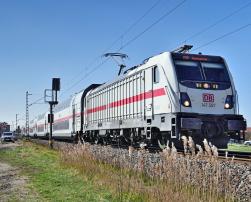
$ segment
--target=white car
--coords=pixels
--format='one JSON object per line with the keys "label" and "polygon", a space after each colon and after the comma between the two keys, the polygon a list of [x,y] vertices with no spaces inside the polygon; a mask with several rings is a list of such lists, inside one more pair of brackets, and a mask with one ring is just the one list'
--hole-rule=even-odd
{"label": "white car", "polygon": [[16,138],[14,132],[4,132],[1,136],[0,140],[2,141],[0,142],[9,141],[15,142]]}
{"label": "white car", "polygon": [[245,140],[244,145],[251,146],[251,140],[247,141],[246,142]]}

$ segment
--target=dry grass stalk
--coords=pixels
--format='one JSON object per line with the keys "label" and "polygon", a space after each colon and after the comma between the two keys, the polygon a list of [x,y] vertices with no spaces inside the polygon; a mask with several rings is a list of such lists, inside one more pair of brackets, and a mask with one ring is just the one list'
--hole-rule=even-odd
{"label": "dry grass stalk", "polygon": [[184,154],[187,154],[188,150],[188,140],[186,136],[182,136],[181,138],[183,142]]}
{"label": "dry grass stalk", "polygon": [[195,155],[195,145],[193,140],[191,136],[189,136],[188,139],[188,145],[189,149],[193,156]]}
{"label": "dry grass stalk", "polygon": [[175,147],[173,142],[172,141],[171,153],[172,154],[170,154],[173,160],[175,160],[177,157],[177,153],[178,155],[177,151],[176,147]]}
{"label": "dry grass stalk", "polygon": [[134,150],[135,149],[131,146],[129,146],[128,153],[129,157],[131,158]]}
{"label": "dry grass stalk", "polygon": [[201,145],[196,144],[196,149],[197,147],[198,151],[196,155],[198,157],[202,156],[204,153],[203,149],[202,149]]}
{"label": "dry grass stalk", "polygon": [[231,161],[233,164],[235,157],[235,156],[232,156]]}
{"label": "dry grass stalk", "polygon": [[217,147],[213,145],[211,148],[213,156],[216,157],[218,157],[218,148]]}
{"label": "dry grass stalk", "polygon": [[169,146],[169,141],[168,139],[165,147],[162,151],[165,156],[169,156],[171,151],[171,148]]}
{"label": "dry grass stalk", "polygon": [[[118,153],[114,153],[114,149],[108,146],[104,147],[97,145],[95,147],[87,143],[69,147],[61,152],[61,159],[64,164],[75,167],[91,179],[95,179],[97,183],[110,188],[119,196],[120,200],[123,200],[123,193],[128,193],[125,195],[133,195],[133,193],[141,194],[145,201],[205,201],[217,201],[220,197],[216,190],[219,187],[225,187],[219,190],[225,197],[225,201],[229,201],[229,197],[234,193],[231,189],[231,185],[230,181],[231,171],[224,170],[216,159],[207,162],[199,157],[203,155],[203,150],[200,145],[196,145],[199,151],[196,156],[196,159],[189,155],[182,157],[178,156],[177,150],[173,143],[170,149],[168,141],[166,146],[160,154],[160,158],[157,163],[153,153],[151,159],[147,158],[150,154],[144,148],[136,151],[131,146],[124,154],[121,149]],[[211,149],[206,140],[204,144],[207,154],[216,155],[215,151],[217,148],[213,146]],[[190,140],[189,148],[194,148],[191,154],[195,153],[194,143]],[[188,145],[188,140],[186,144],[184,140],[183,144]],[[178,193],[182,193],[180,196]]]}
{"label": "dry grass stalk", "polygon": [[206,154],[210,156],[212,156],[211,148],[208,143],[207,139],[204,139],[203,142]]}

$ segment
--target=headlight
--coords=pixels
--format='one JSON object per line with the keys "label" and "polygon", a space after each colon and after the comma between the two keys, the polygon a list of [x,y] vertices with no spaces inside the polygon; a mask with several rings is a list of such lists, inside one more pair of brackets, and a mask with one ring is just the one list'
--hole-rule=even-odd
{"label": "headlight", "polygon": [[180,100],[181,104],[185,107],[191,107],[191,102],[189,97],[187,93],[185,92],[181,92],[180,95]]}
{"label": "headlight", "polygon": [[204,83],[203,86],[206,90],[207,89],[211,87],[210,86],[208,83]]}
{"label": "headlight", "polygon": [[225,102],[224,108],[227,109],[232,109],[233,107],[233,103],[234,105],[233,100],[233,95],[227,95]]}
{"label": "headlight", "polygon": [[184,100],[184,106],[189,107],[190,106],[190,102],[186,100],[185,102]]}
{"label": "headlight", "polygon": [[229,109],[230,108],[230,104],[229,103],[225,103],[225,109]]}

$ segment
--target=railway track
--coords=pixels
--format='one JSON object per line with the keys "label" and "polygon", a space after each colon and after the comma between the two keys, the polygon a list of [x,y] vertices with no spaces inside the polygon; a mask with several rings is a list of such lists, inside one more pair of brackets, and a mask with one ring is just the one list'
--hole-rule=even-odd
{"label": "railway track", "polygon": [[219,156],[223,156],[229,158],[235,157],[238,158],[243,158],[250,159],[251,161],[251,152],[245,152],[229,151],[225,151],[219,150],[218,153],[219,151]]}
{"label": "railway track", "polygon": [[244,152],[228,151],[224,151],[220,150],[218,152],[219,154],[218,158],[224,160],[233,159],[233,161],[243,162],[250,163],[251,163],[251,152]]}
{"label": "railway track", "polygon": [[[218,150],[218,155],[217,159],[224,161],[228,161],[230,160],[235,162],[246,163],[250,163],[251,165],[251,152],[240,152],[228,151]],[[68,146],[72,146],[74,143],[69,141],[65,142],[66,141],[60,141],[54,140],[53,143],[53,148],[57,150],[61,149],[64,147]],[[35,143],[44,145],[45,146],[49,145],[49,144],[48,140],[40,139],[30,139],[31,141]],[[150,147],[146,149],[151,153],[157,153],[161,151],[161,149],[154,147]],[[128,146],[123,145],[113,144],[114,145],[110,145],[114,148],[118,148],[126,150],[128,150]],[[182,156],[183,155],[184,157],[185,153],[181,150],[177,150],[177,153]],[[207,159],[210,158],[212,158],[213,157],[208,155],[204,155],[200,157]],[[133,147],[136,149],[140,149],[140,147]],[[186,154],[186,155],[190,155],[188,154],[190,153]]]}

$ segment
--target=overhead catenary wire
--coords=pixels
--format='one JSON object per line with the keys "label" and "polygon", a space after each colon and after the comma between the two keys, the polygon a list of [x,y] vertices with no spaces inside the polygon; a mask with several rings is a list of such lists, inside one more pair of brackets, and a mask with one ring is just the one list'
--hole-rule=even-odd
{"label": "overhead catenary wire", "polygon": [[[165,14],[160,17],[149,26],[146,28],[141,32],[134,37],[128,41],[127,41],[125,45],[121,46],[117,51],[119,51],[123,49],[128,46],[140,37],[145,33],[151,29],[160,22],[173,13],[187,1],[188,0],[183,0],[173,8],[172,9],[167,11]],[[105,64],[109,59],[109,58],[104,59],[101,63],[97,65],[89,72],[80,79],[77,81],[72,85],[61,93],[59,97],[62,97],[63,93],[64,94],[73,88],[86,78],[96,71],[101,68],[101,66]],[[95,60],[95,62],[97,58],[99,58],[100,57],[96,57]],[[148,11],[151,9],[152,11],[151,7]],[[93,62],[94,64],[94,59]]]}
{"label": "overhead catenary wire", "polygon": [[[176,6],[169,10],[160,17],[149,26],[146,28],[141,32],[134,37],[128,41],[127,40],[126,44],[121,46],[117,51],[119,51],[123,49],[132,43],[137,39],[143,35],[145,33],[151,29],[157,24],[167,17],[173,13],[187,1],[188,0],[184,0],[177,4]],[[102,65],[107,62],[108,59],[106,59],[100,64],[93,68],[93,70],[88,73],[76,82],[71,86],[65,90],[65,91],[60,94],[60,97],[68,91],[70,90],[81,82],[83,79],[87,78],[87,77],[98,69],[101,68]],[[155,6],[153,5],[146,13],[149,13],[149,10],[153,10],[151,8]],[[144,18],[146,15],[144,16],[143,14]]]}
{"label": "overhead catenary wire", "polygon": [[[101,55],[105,53],[109,50],[117,43],[127,34],[135,27],[151,12],[162,0],[158,0],[148,9],[134,22],[117,38],[106,48],[102,51],[102,53],[91,60],[91,62],[86,65],[86,67],[90,67],[93,66],[96,61],[100,59]],[[71,82],[75,79],[85,71],[85,70],[86,69],[82,70],[73,78],[72,78],[70,82]],[[73,88],[68,88],[71,89]]]}
{"label": "overhead catenary wire", "polygon": [[39,103],[38,102],[44,99],[44,96],[36,100],[29,104],[29,106],[36,104],[41,104]]}
{"label": "overhead catenary wire", "polygon": [[109,50],[120,40],[135,27],[137,27],[135,26],[139,24],[139,22],[140,22],[155,8],[161,1],[162,0],[158,0],[141,16],[130,26],[115,40],[113,42],[110,46],[103,51],[103,53],[104,53]]}
{"label": "overhead catenary wire", "polygon": [[[84,79],[86,78],[101,67],[101,66],[107,62],[109,58],[107,58],[98,65],[91,71],[86,75],[80,79],[75,83],[73,83],[75,84],[71,86],[60,94],[60,97],[65,93],[70,90],[77,85]],[[39,101],[45,98],[43,97],[41,98],[40,98],[34,102],[29,105],[35,104],[34,103]],[[45,112],[43,112],[42,111],[44,111],[43,109],[41,110],[41,107],[40,110],[41,112],[38,114],[41,114]]]}
{"label": "overhead catenary wire", "polygon": [[[197,37],[198,36],[222,22],[239,12],[245,8],[251,5],[251,1],[243,6],[224,17],[220,19],[214,23],[206,27],[200,31],[190,36],[193,38]],[[219,37],[206,43],[199,46],[192,50],[194,51],[209,45],[215,42],[228,36],[238,32],[250,26],[251,25],[249,22],[249,24],[242,26]],[[170,15],[172,12],[169,14],[167,13],[153,23],[137,35],[128,41],[124,45],[123,44],[119,50],[121,50],[128,46],[140,37],[154,26],[165,18],[165,17],[162,19],[163,16],[168,15],[166,16]],[[63,94],[70,90],[77,85],[84,79],[91,75],[94,72],[100,68],[104,64],[109,60],[107,59],[98,64],[94,68],[75,83],[64,91],[61,93]],[[178,8],[187,0],[184,0],[174,8],[176,10],[175,8],[178,7]],[[98,58],[100,58],[100,56],[98,56],[91,62],[94,63],[95,63]],[[118,41],[124,35],[122,35],[116,40]],[[190,37],[185,40],[187,40],[191,39]],[[169,12],[173,10],[172,8]]]}
{"label": "overhead catenary wire", "polygon": [[132,38],[123,45],[119,50],[122,50],[123,49],[139,38],[145,33],[151,29],[157,24],[163,20],[168,16],[175,12],[178,8],[182,6],[187,0],[184,0],[182,1],[173,8],[169,10],[163,15],[155,21],[149,26],[147,27],[141,32],[134,37]]}
{"label": "overhead catenary wire", "polygon": [[[158,23],[171,14],[183,4],[188,0],[183,0],[177,5],[172,9],[167,11],[166,13],[159,18],[153,23],[137,35],[128,41],[127,42],[126,44],[121,47],[118,51],[128,46],[129,45]],[[221,22],[234,15],[242,10],[247,7],[251,5],[251,2],[248,2],[248,3],[236,10],[212,24],[200,31],[194,34],[190,37],[185,40],[187,40],[195,37],[201,34],[215,26]],[[123,34],[114,41],[110,47],[104,50],[104,52],[113,46],[120,38],[126,34],[135,26],[155,7],[159,4],[160,0],[156,2],[144,13],[144,14],[127,29],[126,30]],[[107,59],[96,66],[89,72],[84,76],[63,92],[59,95],[61,96],[67,91],[71,90],[74,87],[81,82],[81,81],[89,76],[107,62],[108,59]],[[192,50],[196,50],[216,41],[226,36],[224,35],[220,37],[207,43],[200,46]],[[97,56],[92,62],[93,63],[101,56]],[[227,35],[229,34],[233,34],[232,31],[231,33],[227,33]],[[244,29],[246,26],[242,27],[240,28]],[[239,29],[234,31],[234,32],[239,31]]]}
{"label": "overhead catenary wire", "polygon": [[249,27],[250,25],[251,27],[251,23],[244,25],[240,27],[238,27],[238,28],[224,34],[219,37],[218,37],[215,39],[210,41],[198,46],[197,48],[191,50],[194,51],[200,49],[209,45],[215,42],[228,36],[238,32]]}
{"label": "overhead catenary wire", "polygon": [[[182,5],[187,0],[185,0],[181,2],[175,7],[168,12],[163,15],[157,20],[140,33],[130,40],[123,46],[119,49],[118,50],[118,51],[124,48],[134,41],[146,32],[151,29],[151,28],[162,20],[167,16],[170,14]],[[236,29],[229,32],[217,38],[206,43],[201,45],[198,47],[194,49],[191,50],[194,51],[211,44],[212,43],[213,43],[228,36],[238,32],[250,26],[251,25],[250,23]],[[106,63],[108,59],[107,59],[102,62],[102,63],[98,65],[91,71],[86,75],[79,80],[72,86],[65,91],[67,91],[71,89],[81,82],[82,80],[90,75],[98,69],[105,63]],[[243,6],[242,8],[244,8]],[[247,4],[246,5],[247,7]]]}
{"label": "overhead catenary wire", "polygon": [[[36,104],[46,104],[43,102],[39,103],[39,101],[41,101],[45,98],[43,97],[45,96],[41,97],[34,101],[29,104],[29,108],[30,107]],[[39,113],[37,114],[39,114],[43,113],[41,112]],[[40,109],[41,109],[41,108],[40,107]],[[44,110],[43,109],[43,111],[44,111]]]}
{"label": "overhead catenary wire", "polygon": [[106,59],[101,62],[101,63],[96,66],[89,72],[81,78],[68,88],[62,92],[59,96],[60,97],[62,97],[63,93],[64,95],[65,93],[73,88],[86,78],[92,74],[92,73],[96,71],[110,59],[108,58],[106,58]]}
{"label": "overhead catenary wire", "polygon": [[182,44],[186,43],[187,41],[195,38],[199,36],[212,28],[228,19],[233,16],[235,15],[244,9],[250,6],[251,5],[251,1],[249,1],[249,2],[240,7],[232,12],[223,17],[219,19],[218,20],[197,32],[188,37],[184,40],[183,40]]}

